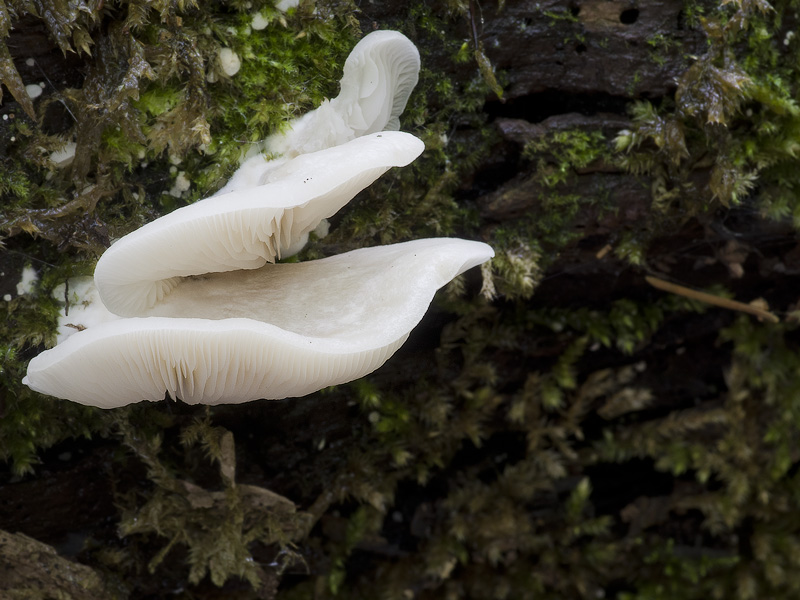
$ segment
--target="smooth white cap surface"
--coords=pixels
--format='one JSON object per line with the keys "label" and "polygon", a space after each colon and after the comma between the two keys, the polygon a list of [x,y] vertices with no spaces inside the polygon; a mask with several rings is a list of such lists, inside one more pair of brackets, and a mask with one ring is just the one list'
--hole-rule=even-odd
{"label": "smooth white cap surface", "polygon": [[179,277],[243,269],[255,269],[280,257],[282,250],[290,247],[319,224],[322,219],[331,216],[392,166],[406,166],[422,152],[424,145],[418,138],[402,132],[382,132],[358,138],[340,146],[297,157],[278,167],[278,180],[271,183],[209,198],[170,213],[121,238],[102,255],[95,270],[95,283],[103,302],[110,311],[121,316],[140,316],[164,297],[177,283]]}

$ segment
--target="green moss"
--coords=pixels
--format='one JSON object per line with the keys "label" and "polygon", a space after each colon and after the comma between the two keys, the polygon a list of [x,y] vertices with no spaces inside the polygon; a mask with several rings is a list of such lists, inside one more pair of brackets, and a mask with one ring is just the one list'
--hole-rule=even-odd
{"label": "green moss", "polygon": [[608,196],[600,189],[592,196],[583,195],[575,188],[579,171],[594,164],[614,161],[608,141],[602,132],[576,129],[551,132],[525,145],[523,157],[530,161],[529,176],[525,184],[536,197],[536,202],[521,217],[502,224],[492,232],[491,244],[495,248],[496,256],[492,263],[496,289],[503,296],[510,299],[530,297],[544,269],[548,267],[562,249],[582,235],[573,225],[577,216],[583,211],[593,207],[599,215],[612,209]]}
{"label": "green moss", "polygon": [[[634,368],[614,376],[601,372],[586,381],[577,380],[575,367],[596,344],[616,347],[626,354],[646,343],[670,314],[691,307],[685,300],[666,297],[649,306],[620,300],[610,311],[542,309],[514,317],[477,301],[469,308],[462,306],[463,316],[446,327],[438,355],[442,376],[387,388],[363,382],[352,384],[363,411],[366,451],[350,458],[341,471],[348,474],[348,493],[388,518],[392,508],[385,503],[399,481],[410,479],[423,486],[445,468],[450,469],[446,494],[438,502],[436,526],[414,553],[383,567],[380,580],[351,580],[347,590],[351,597],[394,596],[424,580],[428,589],[439,595],[456,588],[473,597],[489,593],[485,582],[492,580],[494,589],[507,589],[500,597],[520,597],[524,590],[566,598],[595,591],[597,573],[609,573],[622,556],[628,556],[635,542],[614,542],[609,515],[593,515],[591,479],[585,477],[566,485],[581,459],[580,448],[584,439],[580,424],[592,404],[600,398],[616,398],[617,408],[624,414],[621,390],[629,388],[637,376]],[[555,331],[564,348],[553,363],[534,372],[498,375],[497,352],[518,352],[523,363],[535,349],[528,340],[543,339]],[[465,447],[481,447],[497,435],[524,441],[522,455],[512,459],[489,450],[477,463],[454,463],[454,457]],[[558,486],[568,488],[562,509],[536,520],[523,508]],[[337,563],[332,573],[337,591],[343,584],[342,563]],[[352,488],[355,481],[370,482],[368,487]]]}
{"label": "green moss", "polygon": [[666,64],[670,49],[678,45],[678,42],[673,38],[663,33],[659,32],[648,38],[647,42],[650,52],[650,58],[657,65],[662,66]]}
{"label": "green moss", "polygon": [[[797,86],[795,63],[798,51],[789,34],[784,45],[775,35],[788,35],[782,28],[783,13],[792,3],[729,2],[701,22],[708,37],[708,50],[693,63],[680,78],[674,104],[668,102],[657,109],[646,101],[633,106],[634,129],[617,137],[617,149],[625,151],[623,162],[633,173],[644,173],[661,180],[661,185],[654,188],[653,202],[659,210],[676,210],[685,215],[693,215],[741,203],[749,199],[757,180],[760,188],[757,201],[763,214],[779,218],[797,214],[794,178],[787,176],[796,161],[798,108],[794,99]],[[691,173],[711,166],[707,187],[699,188],[691,179]],[[692,8],[684,14],[693,18],[698,12]],[[655,144],[658,152],[652,152],[650,144]]]}
{"label": "green moss", "polygon": [[[62,403],[57,411],[53,410],[53,400],[34,393],[21,383],[25,372],[27,348],[32,344],[39,345],[50,339],[57,310],[53,303],[23,296],[0,304],[0,318],[3,324],[0,331],[4,343],[0,345],[0,389],[2,393],[3,412],[0,421],[0,459],[11,463],[12,471],[17,475],[33,473],[37,460],[37,454],[41,448],[47,448],[68,438],[83,436],[87,437],[106,431],[98,410],[70,403]],[[46,313],[42,312],[44,308],[49,308]]]}
{"label": "green moss", "polygon": [[[684,549],[675,547],[674,541],[670,540],[661,548],[653,550],[644,560],[646,573],[637,592],[624,592],[619,595],[619,600],[664,600],[687,597],[687,590],[697,598],[726,598],[726,592],[720,589],[719,581],[737,567],[738,557],[725,554],[692,556]],[[659,581],[653,581],[654,574]]]}
{"label": "green moss", "polygon": [[602,159],[606,160],[610,159],[610,155],[605,137],[600,131],[588,131],[577,129],[572,130],[556,131],[527,143],[523,151],[523,156],[531,160],[535,165],[534,177],[537,182],[548,188],[553,188],[574,178],[577,170],[585,168],[593,162]]}
{"label": "green moss", "polygon": [[[297,512],[292,502],[263,488],[236,484],[236,451],[232,433],[221,428],[212,426],[208,417],[195,419],[181,431],[181,443],[188,463],[195,447],[200,446],[206,458],[218,464],[219,490],[207,489],[195,483],[178,477],[159,457],[162,444],[162,435],[146,436],[127,419],[126,411],[119,411],[113,418],[125,443],[147,467],[148,479],[155,484],[155,489],[132,491],[119,500],[123,506],[120,533],[130,545],[145,544],[150,536],[157,536],[164,545],[149,559],[148,570],[154,574],[173,549],[186,551],[189,570],[186,580],[196,586],[206,575],[215,586],[222,586],[231,578],[245,579],[257,590],[264,582],[265,570],[252,559],[250,547],[253,543],[280,544],[285,565],[296,560],[288,542],[306,527],[307,515]],[[136,553],[136,549],[128,547],[126,553]]]}
{"label": "green moss", "polygon": [[[670,597],[684,583],[714,571],[714,591],[697,588],[695,597],[721,597],[754,598],[775,595],[789,598],[798,588],[800,582],[790,574],[793,549],[785,541],[797,532],[798,524],[787,516],[797,508],[798,497],[793,489],[797,475],[791,469],[797,449],[798,409],[796,347],[785,335],[796,326],[758,324],[747,318],[741,317],[722,332],[721,339],[733,343],[733,362],[727,380],[728,389],[723,404],[690,409],[635,427],[610,428],[597,448],[602,459],[618,461],[633,456],[648,456],[654,459],[658,468],[680,476],[688,475],[704,485],[714,481],[713,488],[685,496],[680,501],[683,510],[693,509],[702,512],[706,529],[720,540],[747,534],[747,542],[760,548],[752,555],[735,557],[736,546],[728,546],[728,556],[687,560],[662,549],[648,559],[669,570],[667,579],[655,585],[652,581],[642,586],[639,595],[630,595],[625,598]],[[743,533],[743,524],[754,517],[758,522],[754,531]],[[786,508],[774,512],[770,508],[778,505]]]}

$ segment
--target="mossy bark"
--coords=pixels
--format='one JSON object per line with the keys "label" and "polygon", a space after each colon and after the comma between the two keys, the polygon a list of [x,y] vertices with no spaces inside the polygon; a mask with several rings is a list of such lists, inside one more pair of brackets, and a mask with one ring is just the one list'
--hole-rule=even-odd
{"label": "mossy bark", "polygon": [[[796,2],[658,0],[372,2],[356,11],[350,2],[307,2],[285,15],[265,3],[44,2],[60,20],[12,1],[0,14],[0,28],[16,71],[0,63],[0,77],[10,92],[0,109],[2,263],[0,352],[0,455],[8,461],[0,479],[0,530],[28,534],[86,567],[49,555],[36,566],[50,569],[65,598],[70,570],[84,567],[94,586],[105,576],[131,597],[346,598],[789,598],[798,596],[800,385],[795,280],[800,272],[797,243],[800,125]],[[26,360],[51,340],[57,306],[49,291],[72,274],[87,274],[110,239],[218,188],[235,166],[242,145],[258,140],[335,92],[340,65],[360,33],[376,28],[399,28],[420,47],[424,71],[402,123],[428,147],[420,161],[370,188],[333,219],[330,237],[312,242],[303,259],[427,235],[460,235],[490,242],[498,254],[492,265],[445,288],[406,345],[382,369],[363,380],[298,399],[205,409],[168,402],[101,413],[34,395],[19,384]],[[775,323],[655,289],[646,276],[763,307],[781,319]],[[214,60],[223,46],[242,56],[242,72],[221,78]],[[24,265],[33,264],[42,276],[36,293],[17,296],[16,283]],[[73,166],[56,170],[47,157],[67,140],[78,143]],[[10,99],[41,78],[45,94],[28,106]],[[187,194],[168,194],[179,171],[193,183]],[[256,10],[269,21],[263,31],[250,28]],[[24,560],[0,548],[5,562]]]}

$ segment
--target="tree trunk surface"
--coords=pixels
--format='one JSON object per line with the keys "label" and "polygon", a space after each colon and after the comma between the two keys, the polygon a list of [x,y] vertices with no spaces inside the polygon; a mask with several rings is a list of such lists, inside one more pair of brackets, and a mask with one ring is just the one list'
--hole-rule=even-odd
{"label": "tree trunk surface", "polygon": [[[737,580],[788,599],[798,584],[787,557],[796,546],[796,470],[786,466],[759,495],[758,471],[776,467],[764,457],[774,448],[789,466],[799,464],[797,438],[784,440],[773,422],[798,423],[790,386],[798,374],[769,371],[770,356],[795,355],[796,335],[753,316],[685,297],[687,287],[747,303],[759,299],[781,316],[790,315],[798,296],[791,283],[800,271],[799,247],[791,219],[766,219],[756,207],[757,183],[739,204],[717,202],[714,161],[683,159],[682,195],[665,211],[654,205],[663,171],[631,169],[614,146],[616,136],[638,129],[630,106],[645,101],[666,113],[673,110],[682,76],[709,50],[709,35],[691,11],[712,15],[716,5],[675,0],[563,0],[447,3],[413,3],[375,0],[356,12],[362,32],[396,27],[421,46],[424,68],[461,88],[487,84],[475,58],[476,42],[502,88],[502,99],[488,87],[478,112],[449,122],[447,146],[487,144],[488,151],[459,172],[452,199],[470,213],[474,236],[494,244],[507,265],[534,255],[532,295],[503,293],[502,283],[513,276],[495,270],[498,296],[480,301],[478,273],[464,277],[470,309],[437,301],[402,349],[368,379],[367,390],[349,385],[301,398],[202,409],[171,402],[155,407],[135,407],[86,438],[71,437],[40,451],[32,472],[18,475],[10,462],[0,476],[0,597],[279,598],[369,597],[370,590],[410,598],[661,598],[696,576],[732,591]],[[225,465],[236,473],[242,523],[269,512],[271,533],[247,544],[256,565],[257,586],[245,574],[214,582],[214,568],[190,580],[191,539],[137,530],[135,521],[165,508],[172,493],[189,507],[204,520],[223,500]],[[39,17],[25,16],[15,21],[6,43],[23,82],[42,80],[55,91],[81,87],[93,57],[62,52]],[[185,427],[202,418],[234,435],[235,457],[216,456],[180,443]],[[0,295],[14,295],[31,238],[18,228],[6,230],[8,251],[0,255]],[[503,234],[527,219],[542,224],[562,210],[556,242]],[[582,162],[558,154],[580,134],[600,142],[605,151]],[[69,226],[102,246],[107,232],[90,211]],[[436,17],[442,39],[464,43],[468,58],[454,61],[454,47],[421,26],[424,9]],[[66,130],[72,118],[54,107],[41,113],[45,129]],[[5,89],[1,113],[23,119],[22,109]],[[446,417],[406,414],[438,403],[439,385]],[[428,116],[447,109],[439,95],[428,89]],[[780,571],[768,584],[757,570],[772,560]],[[674,294],[654,288],[652,279],[681,285]],[[642,145],[666,165],[666,146]],[[157,460],[143,440],[157,435],[161,444]],[[280,495],[268,509],[259,509],[267,491]],[[278,505],[294,518],[275,526]],[[638,239],[639,261],[624,249]],[[728,448],[734,434],[742,437],[742,449]],[[369,389],[382,398],[370,408]],[[748,500],[736,499],[733,480]]]}

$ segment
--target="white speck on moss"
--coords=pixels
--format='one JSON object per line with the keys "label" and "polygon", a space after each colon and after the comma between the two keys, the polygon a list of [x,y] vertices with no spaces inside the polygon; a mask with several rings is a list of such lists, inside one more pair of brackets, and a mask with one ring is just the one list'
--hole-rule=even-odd
{"label": "white speck on moss", "polygon": [[253,30],[259,31],[264,29],[269,25],[269,20],[260,13],[255,13],[252,18],[251,25],[250,25]]}
{"label": "white speck on moss", "polygon": [[278,10],[285,12],[292,8],[296,8],[299,4],[299,0],[279,0],[275,6]]}
{"label": "white speck on moss", "polygon": [[12,299],[12,298],[11,294],[5,294],[3,297],[3,299],[7,302],[11,301]]}
{"label": "white speck on moss", "polygon": [[31,293],[34,289],[34,287],[39,278],[37,273],[30,265],[23,268],[21,279],[16,287],[18,295],[23,295]]}
{"label": "white speck on moss", "polygon": [[37,84],[30,84],[25,86],[26,91],[31,99],[35,99],[39,97],[42,93],[42,87]]}
{"label": "white speck on moss", "polygon": [[317,237],[318,239],[322,239],[326,237],[329,233],[330,229],[330,222],[326,219],[322,219],[313,231],[313,232]]}
{"label": "white speck on moss", "polygon": [[27,66],[32,67],[35,65],[35,60],[32,58],[27,58],[26,61],[25,60]]}
{"label": "white speck on moss", "polygon": [[175,197],[180,197],[184,192],[188,191],[191,185],[190,180],[186,176],[184,171],[181,171],[177,176],[174,183],[172,188],[170,189],[169,194]]}
{"label": "white speck on moss", "polygon": [[237,54],[230,48],[222,48],[219,53],[218,58],[219,63],[222,70],[226,75],[231,76],[235,75],[240,70],[241,64],[241,60]]}
{"label": "white speck on moss", "polygon": [[50,162],[54,164],[58,168],[62,168],[68,166],[72,161],[74,157],[76,149],[76,142],[68,142],[62,149],[52,152],[49,158]]}

